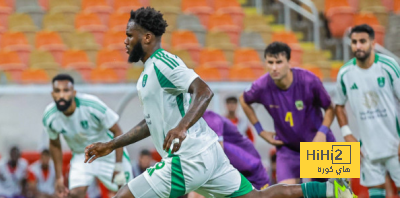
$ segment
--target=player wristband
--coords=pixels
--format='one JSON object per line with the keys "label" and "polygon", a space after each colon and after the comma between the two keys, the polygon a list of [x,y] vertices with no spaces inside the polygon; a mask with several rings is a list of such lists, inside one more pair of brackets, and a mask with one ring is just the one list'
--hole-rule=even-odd
{"label": "player wristband", "polygon": [[258,134],[259,134],[263,131],[264,131],[260,123],[261,122],[258,122],[253,125],[255,128]]}
{"label": "player wristband", "polygon": [[115,166],[114,171],[121,172],[123,170],[123,166],[122,162],[118,162],[114,164],[116,165]]}
{"label": "player wristband", "polygon": [[347,125],[343,126],[342,125],[341,130],[342,136],[344,137],[348,135],[351,135],[352,133],[350,127]]}
{"label": "player wristband", "polygon": [[323,133],[326,135],[330,130],[327,126],[321,125],[318,131],[319,131]]}

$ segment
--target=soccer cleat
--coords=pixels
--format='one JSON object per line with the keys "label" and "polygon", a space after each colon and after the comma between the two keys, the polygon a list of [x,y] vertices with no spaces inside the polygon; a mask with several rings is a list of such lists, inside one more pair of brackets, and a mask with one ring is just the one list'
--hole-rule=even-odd
{"label": "soccer cleat", "polygon": [[334,178],[329,180],[328,182],[332,183],[334,187],[333,190],[334,190],[333,195],[334,193],[334,198],[357,198],[357,197],[352,191],[347,180],[342,178]]}

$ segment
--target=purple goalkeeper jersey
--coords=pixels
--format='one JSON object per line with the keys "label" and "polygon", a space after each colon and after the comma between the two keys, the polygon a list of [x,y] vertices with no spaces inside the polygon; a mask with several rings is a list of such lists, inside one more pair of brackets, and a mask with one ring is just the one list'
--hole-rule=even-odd
{"label": "purple goalkeeper jersey", "polygon": [[[321,108],[326,109],[330,106],[331,102],[330,96],[324,88],[322,82],[315,75],[308,71],[298,68],[292,68],[293,76],[293,82],[287,90],[282,90],[278,88],[268,73],[254,81],[250,89],[244,92],[244,99],[247,104],[258,103],[263,105],[273,118],[276,134],[276,139],[284,142],[285,146],[291,150],[298,152],[300,151],[300,142],[311,142],[316,134],[323,121],[323,116]],[[331,131],[327,135],[327,142],[336,141]]]}
{"label": "purple goalkeeper jersey", "polygon": [[223,141],[224,151],[233,166],[245,177],[252,183],[255,188],[260,189],[264,187],[269,184],[269,180],[267,172],[262,163],[261,158],[259,154],[250,140],[239,132],[237,128],[230,120],[215,113],[211,111],[206,111],[203,115],[203,119],[207,122],[208,126],[215,131],[218,136],[220,141]]}

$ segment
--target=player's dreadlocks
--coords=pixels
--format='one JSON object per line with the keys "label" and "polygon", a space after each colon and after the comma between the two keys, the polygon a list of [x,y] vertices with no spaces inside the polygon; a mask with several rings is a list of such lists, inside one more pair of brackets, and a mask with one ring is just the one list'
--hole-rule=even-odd
{"label": "player's dreadlocks", "polygon": [[157,37],[158,37],[164,34],[168,25],[166,21],[163,19],[163,15],[161,12],[157,11],[154,8],[148,7],[145,8],[143,7],[135,11],[131,10],[131,15],[129,21],[133,21],[141,27],[151,32]]}

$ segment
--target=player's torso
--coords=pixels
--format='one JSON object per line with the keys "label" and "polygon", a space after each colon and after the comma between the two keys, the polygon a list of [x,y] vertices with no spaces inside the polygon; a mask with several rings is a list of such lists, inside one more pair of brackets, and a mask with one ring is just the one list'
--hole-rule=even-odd
{"label": "player's torso", "polygon": [[49,171],[47,177],[44,176],[43,170],[42,170],[40,161],[38,161],[30,166],[30,170],[34,173],[37,183],[37,187],[40,192],[51,194],[54,193],[55,175],[54,166],[52,162],[50,162],[50,166],[48,170]]}
{"label": "player's torso", "polygon": [[6,161],[1,162],[0,165],[0,174],[3,179],[0,179],[0,195],[10,196],[14,196],[19,195],[20,192],[21,194],[20,182],[22,182],[22,180],[26,178],[27,174],[28,163],[23,159],[19,159],[18,164],[14,172],[11,172],[8,166]]}

